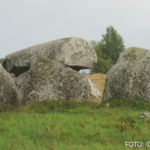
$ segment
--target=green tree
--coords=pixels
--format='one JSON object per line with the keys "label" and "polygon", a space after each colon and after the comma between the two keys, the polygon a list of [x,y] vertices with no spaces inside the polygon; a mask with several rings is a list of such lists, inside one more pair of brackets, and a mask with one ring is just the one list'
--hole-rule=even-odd
{"label": "green tree", "polygon": [[96,42],[95,40],[91,40],[90,43],[91,45],[95,50],[97,54],[98,60],[97,58],[97,63],[93,69],[91,69],[90,73],[107,73],[111,68],[117,61],[121,52],[125,49],[124,43],[122,38],[112,26],[110,26],[106,28],[106,34],[101,36],[103,37],[102,40]]}
{"label": "green tree", "polygon": [[99,41],[96,42],[95,40],[91,40],[90,43],[91,45],[95,50],[97,54],[97,58],[98,57],[105,59],[105,60],[109,58],[108,57],[107,54],[103,52],[103,47],[104,47],[101,39],[100,43]]}
{"label": "green tree", "polygon": [[108,57],[106,59],[110,58],[113,62],[114,65],[117,61],[121,52],[123,52],[125,49],[125,47],[123,39],[117,32],[114,28],[113,26],[110,26],[106,28],[106,32],[105,35],[102,35],[103,39],[100,42],[101,46],[101,50],[104,55]]}
{"label": "green tree", "polygon": [[102,73],[106,74],[111,68],[113,65],[112,60],[110,58],[106,60],[102,58],[98,57],[97,59],[97,63],[95,67],[90,70],[90,74],[97,73]]}
{"label": "green tree", "polygon": [[2,64],[2,63],[4,59],[5,58],[0,58],[0,64]]}

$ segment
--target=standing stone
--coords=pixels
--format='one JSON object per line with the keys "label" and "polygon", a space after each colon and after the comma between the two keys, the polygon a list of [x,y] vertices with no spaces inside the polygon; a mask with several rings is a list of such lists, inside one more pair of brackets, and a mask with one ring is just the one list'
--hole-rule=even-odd
{"label": "standing stone", "polygon": [[6,72],[6,71],[0,63],[0,104],[11,104],[18,101],[18,95],[16,87],[14,82],[10,74]]}
{"label": "standing stone", "polygon": [[105,83],[104,92],[103,94],[102,101],[110,101],[114,99],[115,98],[119,98],[127,100],[129,99],[132,100],[137,100],[137,98],[141,99],[141,100],[146,102],[150,102],[150,51],[146,49],[134,47],[131,47],[121,53],[117,62],[110,70],[107,75]]}

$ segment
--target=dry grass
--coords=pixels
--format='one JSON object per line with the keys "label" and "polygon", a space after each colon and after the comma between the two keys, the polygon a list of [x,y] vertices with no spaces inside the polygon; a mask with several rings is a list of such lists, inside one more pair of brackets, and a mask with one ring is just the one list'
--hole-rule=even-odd
{"label": "dry grass", "polygon": [[[100,92],[102,98],[103,94],[104,88],[106,76],[108,75],[104,74],[93,74],[91,75],[87,75],[88,78],[91,79],[91,80],[96,86]],[[93,99],[92,99],[92,101],[98,101]]]}

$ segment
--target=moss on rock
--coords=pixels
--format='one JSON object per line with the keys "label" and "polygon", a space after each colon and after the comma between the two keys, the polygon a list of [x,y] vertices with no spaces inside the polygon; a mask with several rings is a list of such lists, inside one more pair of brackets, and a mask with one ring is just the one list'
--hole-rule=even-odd
{"label": "moss on rock", "polygon": [[114,99],[115,98],[127,99],[136,100],[136,97],[138,97],[142,100],[147,102],[150,101],[150,85],[148,84],[150,80],[150,51],[142,48],[132,47],[131,47],[120,54],[120,56],[117,62],[111,69],[108,73],[106,79],[104,91],[102,101],[110,101]]}

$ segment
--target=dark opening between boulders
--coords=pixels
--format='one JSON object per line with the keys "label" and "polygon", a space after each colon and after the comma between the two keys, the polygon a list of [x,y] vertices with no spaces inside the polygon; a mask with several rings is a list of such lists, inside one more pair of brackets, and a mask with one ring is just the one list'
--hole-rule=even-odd
{"label": "dark opening between boulders", "polygon": [[[29,70],[30,68],[30,66],[18,67],[13,66],[13,67],[9,73],[13,73],[15,76],[16,77],[17,77],[23,73]],[[65,65],[65,66],[70,68],[74,70],[79,72],[81,69],[91,69],[86,67],[80,66],[71,66]],[[6,60],[4,61],[3,61],[2,65],[7,71],[6,67],[7,65],[8,67],[8,63],[6,66]]]}
{"label": "dark opening between boulders", "polygon": [[30,68],[30,66],[20,67],[16,67],[14,66],[10,72],[10,73],[14,73],[16,77],[17,77],[23,73],[29,70]]}
{"label": "dark opening between boulders", "polygon": [[78,66],[69,66],[65,65],[68,67],[76,71],[80,71],[82,69],[89,69],[89,68]]}
{"label": "dark opening between boulders", "polygon": [[2,63],[2,65],[6,70],[6,61],[5,59]]}

